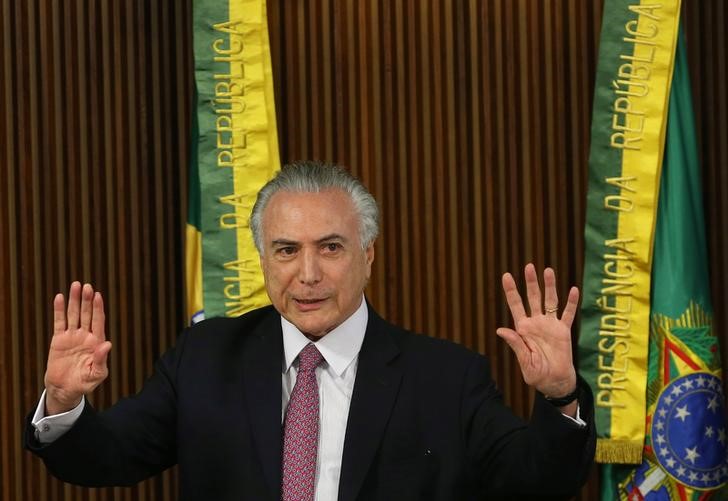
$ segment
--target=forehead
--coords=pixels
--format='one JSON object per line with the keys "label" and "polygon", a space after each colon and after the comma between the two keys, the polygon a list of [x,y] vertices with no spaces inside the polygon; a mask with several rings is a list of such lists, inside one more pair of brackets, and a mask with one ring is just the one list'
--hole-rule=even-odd
{"label": "forehead", "polygon": [[299,241],[316,240],[327,234],[335,233],[350,239],[354,234],[358,237],[358,217],[354,206],[349,195],[341,190],[329,190],[320,192],[300,192],[279,191],[273,195],[267,205],[263,214],[263,232],[266,240],[284,238]]}

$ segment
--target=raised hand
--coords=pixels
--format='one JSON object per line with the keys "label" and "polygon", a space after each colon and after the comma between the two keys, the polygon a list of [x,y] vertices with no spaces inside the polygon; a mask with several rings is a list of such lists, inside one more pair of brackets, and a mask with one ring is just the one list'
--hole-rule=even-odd
{"label": "raised hand", "polygon": [[71,410],[79,404],[83,395],[91,393],[108,375],[107,357],[112,345],[105,338],[104,324],[105,320],[103,301],[100,293],[94,291],[90,284],[86,284],[82,287],[79,282],[75,282],[70,286],[68,306],[66,311],[64,295],[58,293],[53,300],[54,320],[54,333],[51,341],[45,378],[46,394],[46,415],[52,415]]}
{"label": "raised hand", "polygon": [[547,268],[543,272],[544,286],[543,302],[537,274],[534,265],[530,263],[525,268],[526,289],[530,315],[526,313],[521,297],[513,277],[510,273],[503,274],[502,282],[507,302],[515,324],[515,329],[499,328],[496,333],[505,340],[515,353],[521,369],[525,382],[548,397],[562,397],[572,392],[576,386],[576,374],[572,357],[571,328],[578,304],[579,294],[578,288],[572,287],[560,318],[555,275],[553,269]]}

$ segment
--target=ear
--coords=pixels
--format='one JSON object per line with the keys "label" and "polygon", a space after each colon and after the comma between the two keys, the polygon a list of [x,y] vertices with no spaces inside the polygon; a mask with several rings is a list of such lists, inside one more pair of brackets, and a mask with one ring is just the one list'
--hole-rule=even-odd
{"label": "ear", "polygon": [[367,279],[371,272],[371,266],[373,262],[375,254],[374,247],[374,241],[365,249],[365,261],[367,268]]}

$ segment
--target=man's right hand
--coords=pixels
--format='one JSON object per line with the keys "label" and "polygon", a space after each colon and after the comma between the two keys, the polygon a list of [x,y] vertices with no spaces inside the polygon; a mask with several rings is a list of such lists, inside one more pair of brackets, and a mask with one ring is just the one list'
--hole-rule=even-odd
{"label": "man's right hand", "polygon": [[95,292],[90,284],[86,284],[82,287],[80,282],[74,282],[70,287],[67,311],[64,296],[60,293],[56,295],[53,302],[54,316],[54,332],[51,343],[45,377],[46,397],[46,415],[53,415],[71,410],[79,404],[83,396],[92,392],[108,376],[107,357],[112,345],[105,338],[104,324],[105,318],[103,300],[99,292]]}

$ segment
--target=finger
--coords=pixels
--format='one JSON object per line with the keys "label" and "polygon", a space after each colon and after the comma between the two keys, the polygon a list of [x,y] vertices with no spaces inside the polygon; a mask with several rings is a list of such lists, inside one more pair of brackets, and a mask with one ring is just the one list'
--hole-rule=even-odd
{"label": "finger", "polygon": [[534,266],[532,263],[528,263],[524,270],[526,284],[526,288],[530,312],[531,316],[537,315],[542,313],[541,292],[536,271]]}
{"label": "finger", "polygon": [[68,298],[67,323],[67,329],[77,329],[79,320],[81,291],[81,283],[75,280],[70,286]]}
{"label": "finger", "polygon": [[93,312],[92,317],[91,332],[101,341],[105,340],[105,315],[103,299],[101,293],[95,292],[93,299]]}
{"label": "finger", "polygon": [[561,320],[567,327],[571,328],[577,310],[579,299],[579,289],[576,287],[572,287],[569,292],[567,303],[565,307],[562,315]]}
{"label": "finger", "polygon": [[521,367],[522,368],[527,365],[530,358],[530,351],[521,336],[514,330],[506,328],[498,328],[495,333],[506,342],[513,351],[517,358]]}
{"label": "finger", "polygon": [[558,299],[555,275],[553,268],[546,268],[543,273],[544,281],[544,313],[555,317],[558,309]]}
{"label": "finger", "polygon": [[53,303],[54,325],[54,335],[62,333],[66,330],[65,298],[64,298],[63,294],[59,293],[54,297]]}
{"label": "finger", "polygon": [[508,305],[516,327],[522,319],[526,317],[525,311],[520,294],[518,291],[514,278],[510,273],[505,273],[502,278],[502,285],[506,299]]}
{"label": "finger", "polygon": [[94,294],[93,287],[88,283],[83,285],[81,294],[80,325],[81,329],[89,331],[91,325],[92,313]]}

